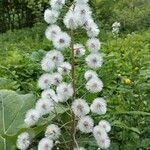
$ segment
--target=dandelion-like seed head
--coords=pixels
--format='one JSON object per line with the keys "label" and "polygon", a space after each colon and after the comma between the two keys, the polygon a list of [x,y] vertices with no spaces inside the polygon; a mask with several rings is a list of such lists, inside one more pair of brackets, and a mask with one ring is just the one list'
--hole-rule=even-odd
{"label": "dandelion-like seed head", "polygon": [[38,145],[38,150],[52,150],[53,146],[54,146],[53,141],[47,138],[42,138],[44,139],[41,139]]}
{"label": "dandelion-like seed head", "polygon": [[77,126],[81,132],[85,133],[89,133],[92,132],[94,124],[94,123],[93,119],[89,116],[84,116],[86,117],[82,117],[79,121]]}
{"label": "dandelion-like seed head", "polygon": [[25,116],[24,123],[25,121],[26,125],[30,127],[31,126],[35,125],[39,119],[40,117],[40,116],[39,112],[35,109],[32,109],[28,110]]}
{"label": "dandelion-like seed head", "polygon": [[32,138],[31,137],[29,134],[30,133],[24,132],[20,134],[17,138],[17,143],[16,144],[18,149],[22,150],[26,150],[29,146],[31,143]]}
{"label": "dandelion-like seed head", "polygon": [[107,105],[106,101],[102,98],[96,98],[91,105],[91,107],[90,107],[92,112],[97,114],[102,115],[106,113],[107,109]]}
{"label": "dandelion-like seed head", "polygon": [[48,126],[45,133],[45,137],[46,137],[52,140],[57,140],[59,137],[61,133],[60,128],[56,125],[52,124]]}

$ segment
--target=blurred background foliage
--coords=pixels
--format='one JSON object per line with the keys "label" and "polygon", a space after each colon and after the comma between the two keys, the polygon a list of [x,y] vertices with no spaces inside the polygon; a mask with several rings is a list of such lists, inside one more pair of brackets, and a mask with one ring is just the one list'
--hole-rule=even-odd
{"label": "blurred background foliage", "polygon": [[[88,93],[85,97],[89,102],[98,96],[104,96],[108,103],[108,113],[102,117],[95,116],[95,121],[97,122],[101,119],[108,119],[112,125],[112,129],[110,137],[112,142],[110,150],[150,150],[150,27],[150,0],[91,0],[90,2],[96,22],[99,26],[101,30],[99,37],[102,43],[102,47],[101,51],[104,57],[104,65],[98,72],[103,81],[105,86],[102,93],[90,95]],[[40,65],[40,61],[47,51],[53,48],[52,43],[45,38],[44,33],[47,26],[43,20],[43,15],[44,9],[48,7],[48,0],[0,0],[2,10],[0,24],[1,33],[0,36],[0,91],[5,89],[9,90],[13,90],[20,94],[33,93],[38,98],[41,92],[37,86],[37,81],[42,72]],[[113,38],[111,31],[111,24],[116,21],[121,22],[121,30],[118,38]],[[84,146],[89,150],[96,150],[95,144],[92,138],[83,137],[86,139],[79,139],[79,141],[88,140],[87,144]],[[86,37],[85,32],[81,30],[76,42],[86,43]],[[47,125],[44,124],[39,130],[34,129],[35,132],[38,132],[38,138],[43,135],[43,131]],[[9,141],[12,146],[15,142],[16,135],[21,132],[19,129],[15,136],[9,137]],[[78,67],[78,72],[79,74],[84,72],[83,62],[81,66]],[[82,78],[79,77],[77,84],[79,87],[83,83]],[[85,91],[84,87],[77,95],[83,95]],[[65,120],[64,113],[60,118]],[[67,52],[64,54],[69,58],[69,53]],[[67,5],[70,5],[71,0],[68,0]],[[63,10],[62,15],[67,11]]]}

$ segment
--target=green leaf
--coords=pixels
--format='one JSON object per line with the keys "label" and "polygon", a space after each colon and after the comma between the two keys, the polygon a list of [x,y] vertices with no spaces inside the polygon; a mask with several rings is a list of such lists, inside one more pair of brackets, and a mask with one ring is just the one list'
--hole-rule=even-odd
{"label": "green leaf", "polygon": [[13,91],[7,90],[0,90],[0,149],[7,150],[5,149],[9,149],[7,146],[7,141],[4,137],[4,135],[11,136],[12,136],[16,135],[19,130],[24,127],[25,127],[24,120],[24,118],[26,111],[32,108],[35,102],[35,98],[32,94],[20,95]]}

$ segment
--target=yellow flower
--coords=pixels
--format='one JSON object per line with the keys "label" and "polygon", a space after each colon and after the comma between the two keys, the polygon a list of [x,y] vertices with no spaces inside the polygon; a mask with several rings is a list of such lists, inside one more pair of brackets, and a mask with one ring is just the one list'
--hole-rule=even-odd
{"label": "yellow flower", "polygon": [[124,82],[126,84],[131,84],[133,82],[129,79],[125,79]]}

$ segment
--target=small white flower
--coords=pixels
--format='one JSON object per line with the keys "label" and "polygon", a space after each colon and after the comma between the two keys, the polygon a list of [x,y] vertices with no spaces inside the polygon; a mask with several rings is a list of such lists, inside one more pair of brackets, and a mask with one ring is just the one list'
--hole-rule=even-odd
{"label": "small white flower", "polygon": [[88,81],[93,78],[98,78],[98,76],[96,72],[92,70],[89,70],[85,72],[84,77],[87,81]]}
{"label": "small white flower", "polygon": [[62,82],[63,78],[61,74],[59,73],[55,73],[51,74],[51,84],[56,86]]}
{"label": "small white flower", "polygon": [[53,146],[54,146],[53,141],[47,138],[43,138],[43,140],[42,138],[38,145],[38,150],[52,150]]}
{"label": "small white flower", "polygon": [[81,57],[85,54],[85,50],[86,51],[84,46],[81,44],[75,44],[74,47],[74,53],[76,57]]}
{"label": "small white flower", "polygon": [[78,16],[76,15],[77,14],[72,11],[69,11],[64,18],[64,23],[68,29],[76,29],[78,26]]}
{"label": "small white flower", "polygon": [[97,145],[101,148],[104,149],[108,149],[110,146],[110,140],[108,136],[104,137],[103,139],[103,137],[99,139],[95,140],[97,141]]}
{"label": "small white flower", "polygon": [[93,93],[97,93],[102,91],[103,85],[102,81],[100,79],[96,78],[93,78],[89,80],[86,84],[86,88],[89,92]]}
{"label": "small white flower", "polygon": [[39,88],[44,89],[48,89],[50,87],[51,83],[51,75],[47,73],[45,74],[44,74],[39,78],[38,83]]}
{"label": "small white flower", "polygon": [[38,112],[39,112],[41,116],[49,113],[54,110],[54,102],[52,100],[46,99],[41,99],[37,101],[36,106],[37,107],[35,107]]}
{"label": "small white flower", "polygon": [[47,58],[54,62],[57,66],[63,63],[64,59],[64,56],[63,55],[60,51],[56,50],[53,50],[49,51],[46,55]]}
{"label": "small white flower", "polygon": [[31,136],[28,134],[30,133],[24,132],[20,134],[17,139],[17,143],[16,144],[18,149],[22,150],[26,150],[29,146],[31,143]]}
{"label": "small white flower", "polygon": [[44,13],[44,19],[48,24],[52,24],[56,22],[58,18],[59,14],[58,12],[54,10],[46,9]]}
{"label": "small white flower", "polygon": [[41,63],[42,70],[46,71],[47,72],[53,71],[55,68],[55,63],[53,61],[46,57],[44,57]]}
{"label": "small white flower", "polygon": [[74,148],[74,150],[87,150],[85,148],[81,147],[77,148]]}
{"label": "small white flower", "polygon": [[87,44],[87,48],[88,48],[90,52],[95,53],[99,51],[101,47],[100,41],[96,38],[92,38],[88,40],[86,46]]}
{"label": "small white flower", "polygon": [[118,22],[114,22],[112,25],[113,28],[117,28],[120,27],[120,23]]}
{"label": "small white flower", "polygon": [[89,0],[75,0],[75,2],[79,4],[83,4],[88,3]]}
{"label": "small white flower", "polygon": [[106,132],[110,132],[111,128],[111,126],[109,122],[105,120],[101,120],[99,123],[99,126],[105,130]]}
{"label": "small white flower", "polygon": [[65,32],[61,32],[60,34],[56,36],[56,37],[53,41],[53,43],[56,49],[57,49],[61,50],[69,47],[70,45],[71,40],[70,36],[66,33]]}
{"label": "small white flower", "polygon": [[63,5],[65,4],[65,0],[51,0],[50,3],[51,7],[56,10],[58,10],[62,9]]}
{"label": "small white flower", "polygon": [[89,116],[84,116],[86,117],[82,117],[79,121],[77,126],[81,132],[85,133],[89,133],[92,132],[94,124],[94,123],[93,119]]}
{"label": "small white flower", "polygon": [[114,22],[112,25],[112,32],[115,38],[116,37],[117,37],[119,33],[120,25],[120,23],[118,22]]}
{"label": "small white flower", "polygon": [[66,62],[62,63],[62,64],[58,66],[58,72],[63,75],[65,74],[69,74],[72,68],[71,64],[67,62]]}
{"label": "small white flower", "polygon": [[91,107],[90,107],[92,112],[100,115],[105,114],[107,110],[107,105],[106,101],[102,98],[96,98],[91,105]]}
{"label": "small white flower", "polygon": [[51,42],[61,31],[60,27],[56,25],[51,25],[46,29],[45,34],[46,38],[50,40]]}
{"label": "small white flower", "polygon": [[57,102],[56,99],[56,94],[54,90],[52,89],[46,89],[48,90],[44,90],[41,95],[42,95],[43,100],[44,99],[48,99],[51,100],[55,102]]}
{"label": "small white flower", "polygon": [[67,101],[69,98],[73,96],[73,88],[71,84],[68,84],[64,82],[60,84],[59,84],[56,90],[60,101],[61,102]]}
{"label": "small white flower", "polygon": [[60,128],[56,125],[52,124],[48,126],[45,133],[45,137],[50,139],[53,140],[57,140],[59,137],[61,133]]}
{"label": "small white flower", "polygon": [[38,120],[39,120],[40,116],[39,112],[35,109],[30,109],[32,110],[28,110],[25,116],[24,122],[30,127],[31,126],[35,125]]}
{"label": "small white flower", "polygon": [[95,68],[93,69],[100,68],[102,66],[103,60],[103,59],[100,53],[93,53],[89,55],[88,55],[86,59],[86,61],[87,65],[91,68]]}
{"label": "small white flower", "polygon": [[77,117],[81,117],[87,115],[90,111],[90,109],[88,103],[83,99],[78,99],[74,100],[74,102],[72,104],[72,108],[71,106],[72,110]]}

